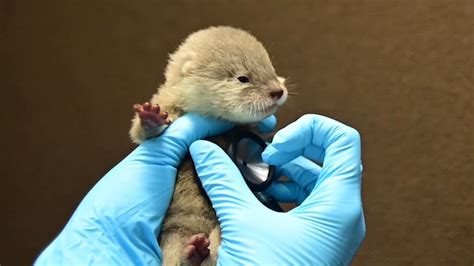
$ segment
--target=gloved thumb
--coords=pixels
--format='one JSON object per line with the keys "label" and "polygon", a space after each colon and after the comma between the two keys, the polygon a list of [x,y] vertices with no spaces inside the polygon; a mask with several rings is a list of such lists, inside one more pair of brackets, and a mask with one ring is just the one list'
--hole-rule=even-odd
{"label": "gloved thumb", "polygon": [[249,189],[237,167],[224,151],[216,145],[208,141],[203,140],[199,140],[190,145],[190,153],[194,162],[197,173],[206,192],[209,197],[221,223],[225,222],[226,218],[235,215],[239,212],[248,212],[249,208],[256,205],[258,201]]}

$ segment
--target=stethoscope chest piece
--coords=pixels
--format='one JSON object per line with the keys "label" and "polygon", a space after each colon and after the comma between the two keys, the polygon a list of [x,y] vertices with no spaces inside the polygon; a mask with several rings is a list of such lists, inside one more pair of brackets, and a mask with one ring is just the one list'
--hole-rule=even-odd
{"label": "stethoscope chest piece", "polygon": [[228,150],[228,154],[229,154],[237,166],[249,187],[254,192],[264,191],[272,182],[274,167],[263,162],[261,155],[267,144],[258,136],[250,132],[241,132],[232,142]]}
{"label": "stethoscope chest piece", "polygon": [[240,171],[250,189],[258,200],[267,207],[278,212],[283,212],[283,210],[278,203],[278,202],[264,192],[270,186],[273,181],[274,167],[263,162],[261,154],[267,146],[263,139],[262,139],[257,135],[247,131],[243,132],[239,132],[232,142],[228,149],[228,153]]}

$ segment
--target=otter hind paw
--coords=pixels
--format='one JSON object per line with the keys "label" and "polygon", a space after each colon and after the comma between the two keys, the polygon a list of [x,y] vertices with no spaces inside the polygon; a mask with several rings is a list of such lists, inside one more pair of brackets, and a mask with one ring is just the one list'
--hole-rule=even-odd
{"label": "otter hind paw", "polygon": [[209,248],[210,242],[208,238],[203,234],[199,234],[191,236],[184,246],[183,255],[184,264],[195,266],[201,265],[204,259],[209,256],[210,252]]}

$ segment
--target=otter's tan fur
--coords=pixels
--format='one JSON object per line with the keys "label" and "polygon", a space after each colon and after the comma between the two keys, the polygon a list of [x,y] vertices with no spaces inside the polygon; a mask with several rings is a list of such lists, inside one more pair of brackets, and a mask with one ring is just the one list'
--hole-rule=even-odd
{"label": "otter's tan fur", "polygon": [[[170,57],[165,73],[166,80],[149,102],[158,105],[167,112],[172,120],[187,112],[195,112],[241,124],[255,122],[275,112],[279,106],[285,102],[288,93],[282,81],[276,74],[267,52],[262,44],[254,37],[245,31],[229,27],[220,26],[197,31],[189,36]],[[182,164],[179,171],[173,198],[163,225],[160,240],[164,265],[174,265],[182,263],[181,256],[185,241],[194,234],[202,233],[211,238],[211,254],[205,264],[214,264],[219,243],[219,227],[215,213],[208,199],[203,192],[194,171],[192,162],[188,156]],[[141,126],[139,118],[136,114],[129,134],[135,143],[142,143],[148,136]],[[285,91],[280,99],[272,99],[268,94],[276,88]],[[249,77],[250,82],[244,84],[238,80],[239,75]]]}

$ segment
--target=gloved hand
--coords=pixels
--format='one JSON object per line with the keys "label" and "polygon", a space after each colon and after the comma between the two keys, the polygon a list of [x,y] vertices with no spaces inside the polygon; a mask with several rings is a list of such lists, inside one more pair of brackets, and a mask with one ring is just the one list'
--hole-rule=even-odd
{"label": "gloved hand", "polygon": [[[361,169],[360,138],[357,131],[329,118],[317,115],[305,115],[276,134],[272,142],[265,150],[262,156],[266,163],[276,165],[280,173],[291,178],[295,183],[275,183],[268,191],[280,200],[295,201],[302,204],[287,213],[278,213],[264,207],[252,194],[245,183],[238,169],[222,150],[212,143],[205,141],[196,141],[189,148],[199,176],[216,212],[220,222],[222,239],[218,254],[218,264],[223,265],[334,265],[349,264],[365,235],[365,225],[361,201]],[[324,167],[320,167],[311,160],[321,162]]]}
{"label": "gloved hand", "polygon": [[130,265],[157,264],[161,262],[161,252],[157,242],[157,236],[161,229],[162,221],[171,199],[174,188],[177,168],[188,150],[189,146],[193,141],[224,132],[233,126],[229,123],[202,117],[195,114],[187,114],[173,122],[165,132],[157,138],[148,140],[142,144],[104,176],[85,197],[63,230],[51,244],[44,250],[35,263],[39,265],[51,265],[55,264],[72,265],[82,264],[111,265],[121,264]]}

